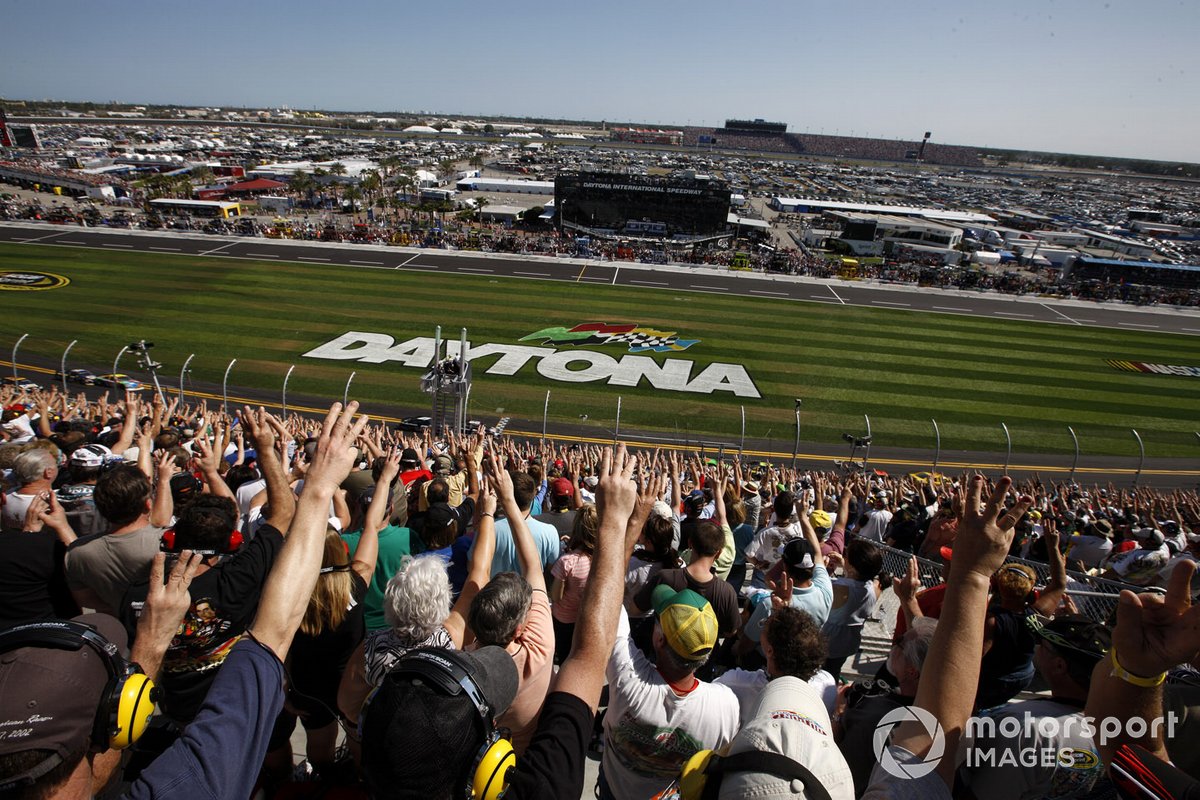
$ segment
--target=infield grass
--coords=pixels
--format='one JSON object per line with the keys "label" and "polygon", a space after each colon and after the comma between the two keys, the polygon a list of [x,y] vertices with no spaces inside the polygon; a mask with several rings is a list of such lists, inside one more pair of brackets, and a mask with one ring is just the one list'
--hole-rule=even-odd
{"label": "infield grass", "polygon": [[[745,405],[747,437],[774,440],[778,449],[788,450],[794,434],[793,397],[802,399],[802,442],[839,443],[843,432],[863,433],[868,413],[876,445],[933,447],[932,419],[938,420],[944,450],[1004,450],[1001,422],[1008,423],[1015,452],[1072,452],[1067,426],[1073,425],[1085,454],[1137,455],[1131,427],[1141,433],[1149,456],[1196,455],[1200,412],[1200,379],[1122,372],[1109,367],[1106,358],[1200,366],[1200,337],[698,293],[547,281],[350,268],[333,265],[110,252],[78,248],[0,244],[0,270],[40,270],[67,276],[71,285],[43,292],[0,291],[0,350],[28,331],[22,351],[56,359],[68,341],[78,339],[70,364],[108,373],[119,347],[138,337],[154,341],[164,376],[174,376],[190,352],[194,378],[219,383],[230,358],[238,358],[229,384],[278,391],[289,365],[297,364],[288,391],[340,399],[346,379],[355,370],[352,394],[364,402],[379,401],[420,408],[428,404],[418,385],[421,370],[389,364],[304,359],[300,355],[350,330],[386,333],[398,341],[432,334],[437,324],[454,340],[465,325],[472,343],[510,343],[543,327],[591,322],[634,322],[702,341],[685,352],[664,356],[694,360],[693,377],[709,362],[743,363],[763,397],[759,400],[634,388],[552,382],[537,374],[533,360],[514,377],[484,375],[485,362],[476,367],[471,416],[488,420],[511,415],[513,428],[539,428],[545,391],[552,391],[551,418],[594,426],[598,435],[612,428],[618,394],[622,397],[621,427],[712,434],[736,443],[740,428],[739,405]],[[623,346],[587,347],[620,358]],[[120,370],[138,376],[131,358],[125,359]]]}

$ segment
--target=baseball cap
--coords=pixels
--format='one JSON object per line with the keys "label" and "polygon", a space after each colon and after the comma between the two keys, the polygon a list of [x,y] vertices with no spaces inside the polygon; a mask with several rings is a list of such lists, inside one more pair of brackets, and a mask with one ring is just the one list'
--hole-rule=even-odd
{"label": "baseball cap", "polygon": [[419,457],[415,449],[411,448],[406,448],[401,452],[400,463],[402,465],[419,465],[420,461]]}
{"label": "baseball cap", "polygon": [[[444,502],[430,504],[424,522],[424,532],[440,532],[449,527],[450,523],[459,521],[459,515],[457,509]],[[460,533],[464,526],[460,525]]]}
{"label": "baseball cap", "polygon": [[106,461],[112,458],[112,452],[109,448],[99,444],[89,444],[74,450],[69,461],[74,465],[84,468],[95,468],[103,466]]}
{"label": "baseball cap", "polygon": [[[0,738],[0,756],[32,750],[52,751],[60,759],[88,750],[102,694],[110,679],[108,670],[101,657],[92,647],[85,645],[76,650],[35,646],[25,647],[0,655],[0,720],[22,720],[28,735]],[[89,626],[115,646],[122,657],[128,658],[126,631],[115,618],[102,614],[87,614],[75,617],[72,621]]]}
{"label": "baseball cap", "polygon": [[813,569],[815,565],[814,552],[809,542],[803,538],[797,538],[791,540],[784,545],[781,556],[787,567],[795,569]]}
{"label": "baseball cap", "polygon": [[1165,538],[1162,532],[1156,528],[1144,527],[1134,531],[1135,538],[1146,541],[1154,547],[1160,547],[1165,543]]}
{"label": "baseball cap", "polygon": [[574,492],[574,487],[571,481],[565,478],[555,478],[550,483],[550,488],[552,496],[560,497],[571,496]]}
{"label": "baseball cap", "polygon": [[708,655],[715,646],[718,638],[718,623],[711,605],[706,599],[691,589],[676,590],[668,584],[659,584],[652,593],[652,605],[658,617],[665,639],[672,650],[684,659],[697,660]]}
{"label": "baseball cap", "polygon": [[[806,767],[832,797],[851,797],[855,795],[853,777],[845,759],[833,739],[829,714],[818,691],[799,678],[786,675],[770,681],[759,697],[750,718],[730,744],[728,756],[749,752],[773,753],[784,756]],[[800,780],[790,780],[763,772],[731,772],[724,777],[718,797],[760,799],[810,797]]]}
{"label": "baseball cap", "polygon": [[832,527],[833,520],[829,513],[823,510],[815,510],[810,513],[809,519],[811,523],[818,531],[828,529]]}
{"label": "baseball cap", "polygon": [[179,505],[195,496],[201,492],[203,484],[192,473],[182,472],[173,476],[170,480],[170,488],[174,503]]}
{"label": "baseball cap", "polygon": [[518,687],[518,671],[510,655],[499,646],[486,646],[474,651],[452,651],[439,648],[421,648],[408,652],[387,674],[364,710],[362,722],[362,762],[368,787],[390,787],[387,795],[417,798],[459,796],[484,739],[485,727],[474,703],[461,686],[443,687],[410,670],[425,664],[453,662],[470,674],[493,718],[504,712],[511,704]]}
{"label": "baseball cap", "polygon": [[1111,632],[1103,625],[1085,617],[1073,615],[1058,615],[1051,619],[1038,615],[1030,615],[1026,620],[1028,627],[1037,637],[1058,649],[1068,651],[1065,655],[1080,655],[1097,662],[1103,658],[1112,645]]}

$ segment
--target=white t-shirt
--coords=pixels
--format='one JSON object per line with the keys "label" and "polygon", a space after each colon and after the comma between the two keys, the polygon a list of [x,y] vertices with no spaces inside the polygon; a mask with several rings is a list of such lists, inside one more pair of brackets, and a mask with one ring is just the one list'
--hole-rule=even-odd
{"label": "white t-shirt", "polygon": [[30,418],[27,414],[20,414],[4,425],[5,429],[10,435],[9,443],[14,444],[21,444],[32,440],[35,435]]}
{"label": "white t-shirt", "polygon": [[687,695],[679,696],[632,642],[627,613],[621,608],[616,639],[606,670],[611,698],[604,721],[605,744],[602,763],[604,776],[615,796],[621,798],[649,798],[666,788],[678,775],[687,759],[700,750],[724,747],[738,733],[740,716],[737,698],[729,687],[701,682]]}
{"label": "white t-shirt", "polygon": [[[714,684],[726,686],[733,691],[739,702],[741,719],[740,723],[742,727],[751,719],[760,695],[769,682],[765,670],[748,671],[739,669],[731,669],[715,679]],[[806,683],[820,695],[827,711],[831,716],[835,713],[838,691],[838,684],[831,674],[824,670],[818,670]]]}
{"label": "white t-shirt", "polygon": [[[1008,704],[989,716],[996,724],[992,727],[989,720],[969,724],[960,753],[966,760],[959,771],[977,800],[1052,800],[1085,796],[1103,774],[1105,767],[1091,736],[1085,735],[1082,727],[1083,715],[1080,708],[1046,698]],[[1010,728],[1005,728],[1001,721],[1008,718],[1018,722]]]}
{"label": "white t-shirt", "polygon": [[24,531],[25,518],[32,501],[36,498],[36,494],[22,494],[18,490],[4,495],[2,514],[0,514],[0,529],[7,531]]}
{"label": "white t-shirt", "polygon": [[1111,539],[1102,536],[1074,535],[1068,539],[1069,548],[1066,557],[1070,559],[1082,561],[1088,569],[1099,567],[1104,560],[1111,553],[1113,545]]}
{"label": "white t-shirt", "polygon": [[861,537],[876,542],[882,542],[887,528],[893,516],[892,512],[886,509],[871,509],[866,512],[867,521],[857,533]]}
{"label": "white t-shirt", "polygon": [[1138,548],[1115,557],[1110,563],[1110,568],[1126,582],[1139,586],[1150,586],[1169,561],[1170,555],[1165,544],[1157,548]]}
{"label": "white t-shirt", "polygon": [[772,565],[780,558],[782,547],[791,540],[802,536],[803,532],[798,522],[782,525],[774,525],[763,529],[754,537],[744,551],[744,557]]}

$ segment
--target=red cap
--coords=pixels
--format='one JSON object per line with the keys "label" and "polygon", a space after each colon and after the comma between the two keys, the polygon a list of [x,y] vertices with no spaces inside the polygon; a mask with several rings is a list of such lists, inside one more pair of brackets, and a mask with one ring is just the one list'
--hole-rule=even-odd
{"label": "red cap", "polygon": [[573,495],[574,489],[572,482],[568,479],[562,477],[553,479],[550,483],[550,490],[552,495],[560,497]]}

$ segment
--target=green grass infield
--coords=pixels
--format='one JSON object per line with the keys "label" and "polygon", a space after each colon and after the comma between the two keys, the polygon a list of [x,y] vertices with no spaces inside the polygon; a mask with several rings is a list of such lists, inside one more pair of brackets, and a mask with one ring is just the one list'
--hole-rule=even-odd
{"label": "green grass infield", "polygon": [[[588,323],[632,323],[700,341],[683,352],[638,355],[691,360],[693,378],[711,363],[742,364],[762,397],[755,400],[720,391],[710,395],[654,389],[644,380],[636,387],[552,381],[538,373],[534,358],[512,376],[485,374],[499,356],[485,357],[476,363],[471,415],[486,420],[511,415],[513,428],[538,429],[546,391],[551,390],[550,418],[609,431],[621,396],[621,426],[737,441],[744,405],[747,437],[774,441],[776,449],[789,450],[794,433],[793,398],[802,399],[802,442],[840,444],[842,432],[862,433],[869,414],[876,445],[933,448],[933,418],[939,423],[943,450],[1004,451],[1003,422],[1011,431],[1014,452],[1072,453],[1068,426],[1074,426],[1084,454],[1137,455],[1131,428],[1141,432],[1149,456],[1196,455],[1200,378],[1117,371],[1107,359],[1200,367],[1200,337],[663,290],[317,265],[0,244],[0,270],[42,271],[67,277],[70,285],[46,291],[0,291],[0,332],[7,343],[29,332],[21,351],[56,359],[70,340],[79,338],[70,363],[107,373],[119,347],[137,338],[152,340],[165,377],[173,378],[189,353],[194,379],[219,383],[230,359],[237,358],[229,385],[278,391],[289,365],[297,365],[288,391],[340,398],[350,371],[356,372],[352,394],[361,400],[426,408],[416,367],[304,358],[303,354],[352,330],[387,334],[398,342],[432,335],[437,324],[453,340],[465,325],[472,344],[535,345],[519,339],[543,328]],[[624,343],[580,347],[619,359],[630,352]],[[121,370],[138,376],[132,357],[125,357]]]}

